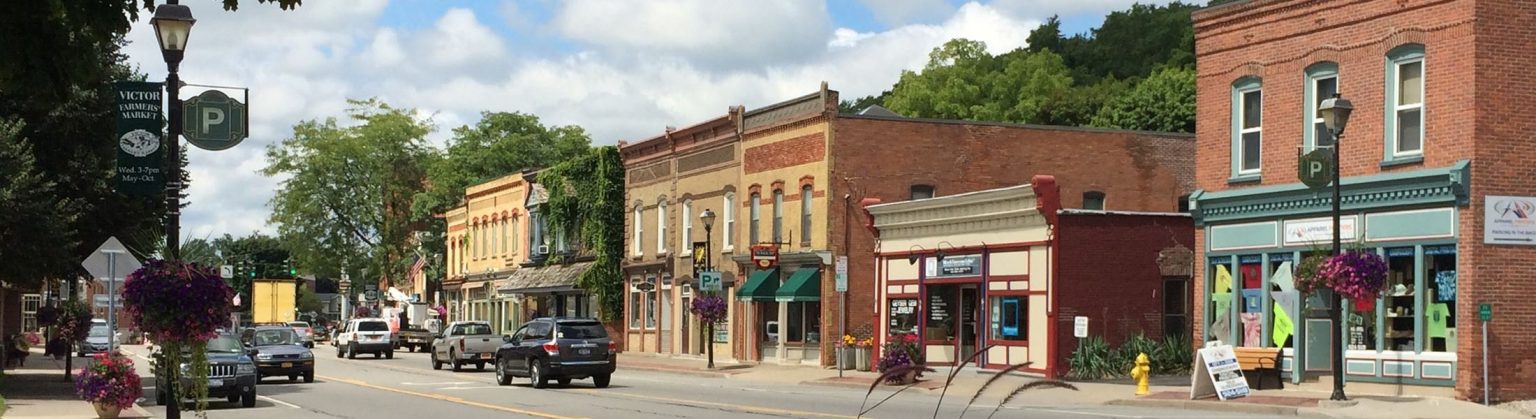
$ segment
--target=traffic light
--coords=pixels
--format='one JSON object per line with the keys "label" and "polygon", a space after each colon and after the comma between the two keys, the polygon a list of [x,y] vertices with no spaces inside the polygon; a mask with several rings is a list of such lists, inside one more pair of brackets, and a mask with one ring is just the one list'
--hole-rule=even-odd
{"label": "traffic light", "polygon": [[295,263],[292,263],[291,259],[286,261],[288,269],[289,275],[294,278],[297,278],[298,274],[297,268]]}

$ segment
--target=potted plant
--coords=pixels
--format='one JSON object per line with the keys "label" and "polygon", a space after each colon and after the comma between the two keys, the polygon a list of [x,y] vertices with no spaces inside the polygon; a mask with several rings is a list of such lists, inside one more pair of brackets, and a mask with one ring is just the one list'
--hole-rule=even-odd
{"label": "potted plant", "polygon": [[856,346],[858,339],[852,335],[844,335],[836,344],[838,361],[837,368],[845,370],[854,369],[856,365]]}
{"label": "potted plant", "polygon": [[[918,353],[917,338],[916,334],[899,334],[890,336],[882,348],[883,352],[877,368],[883,374],[901,368],[917,364],[919,358]],[[917,369],[910,369],[907,374],[890,377],[886,384],[902,385],[914,382],[920,375],[921,371]]]}
{"label": "potted plant", "polygon": [[122,410],[132,407],[141,393],[140,377],[136,373],[131,360],[124,356],[111,353],[99,353],[92,359],[92,364],[80,370],[76,379],[76,392],[86,401],[92,404],[100,418],[117,418]]}
{"label": "potted plant", "polygon": [[858,341],[854,349],[855,353],[855,364],[858,371],[869,372],[872,368],[871,363],[873,345],[875,340],[871,337]]}

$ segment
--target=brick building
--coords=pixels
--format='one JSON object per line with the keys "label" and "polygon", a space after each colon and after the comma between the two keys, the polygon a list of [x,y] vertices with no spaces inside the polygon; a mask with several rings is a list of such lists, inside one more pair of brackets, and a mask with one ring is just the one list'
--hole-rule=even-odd
{"label": "brick building", "polygon": [[1090,334],[1115,346],[1138,333],[1155,340],[1187,335],[1192,223],[1187,214],[1061,209],[1060,189],[1051,176],[1037,175],[1030,184],[924,199],[865,206],[871,231],[877,235],[876,272],[880,310],[881,345],[891,336],[914,335],[927,365],[954,365],[982,348],[989,348],[976,362],[980,367],[994,370],[1029,362],[1021,371],[1057,377],[1065,375],[1070,355],[1079,341],[1073,337],[1074,316],[1088,317]]}
{"label": "brick building", "polygon": [[[1536,3],[1511,0],[1352,2],[1336,1],[1252,0],[1196,11],[1198,191],[1191,199],[1197,224],[1198,335],[1241,345],[1283,347],[1283,367],[1294,382],[1329,374],[1332,351],[1345,351],[1346,380],[1453,388],[1460,398],[1482,398],[1479,304],[1491,304],[1489,382],[1498,400],[1536,397],[1536,333],[1526,322],[1532,312],[1527,302],[1536,252],[1518,233],[1531,233],[1527,209],[1536,203],[1536,170],[1527,162],[1536,156],[1536,145],[1527,138],[1536,124],[1529,112],[1536,101],[1536,79],[1527,76],[1536,59],[1530,28],[1536,27]],[[1345,342],[1331,342],[1330,323],[1321,298],[1303,301],[1289,286],[1294,263],[1333,237],[1327,189],[1314,190],[1298,183],[1297,156],[1333,142],[1315,113],[1320,100],[1339,92],[1355,106],[1341,141],[1342,235],[1346,245],[1380,252],[1390,264],[1389,291],[1368,310],[1347,313]],[[1289,341],[1272,325],[1281,312],[1299,327]],[[1242,332],[1255,327],[1258,340]]]}
{"label": "brick building", "polygon": [[[627,240],[647,247],[627,265],[631,271],[662,263],[650,250],[662,228],[652,223],[660,216],[651,206],[670,201],[665,231],[672,236],[682,228],[673,198],[662,202],[658,197],[735,191],[734,224],[715,265],[737,279],[727,293],[734,299],[727,338],[732,358],[747,362],[833,364],[833,346],[842,327],[832,267],[837,256],[849,256],[849,292],[846,307],[847,331],[868,336],[878,333],[878,291],[875,281],[875,238],[863,226],[861,200],[870,197],[890,202],[1020,185],[1036,174],[1051,173],[1062,186],[1062,205],[1074,208],[1175,212],[1193,186],[1194,143],[1189,135],[879,116],[837,114],[837,92],[824,88],[804,96],[699,124],[712,127],[735,118],[735,137],[726,136],[723,128],[712,129],[706,144],[693,148],[702,151],[733,142],[739,143],[733,162],[699,172],[712,186],[736,178],[734,185],[677,188],[668,184],[637,181],[637,177],[670,176],[675,184],[691,177],[650,169],[675,166],[683,154],[677,133],[622,146],[629,178],[628,200],[642,205],[627,217]],[[753,257],[753,249],[778,254],[774,266],[759,267]],[[673,273],[675,284],[682,275],[676,266],[654,270]],[[677,246],[680,241],[672,237],[667,246]],[[658,323],[677,326],[677,319]],[[687,313],[679,307],[671,313]]]}

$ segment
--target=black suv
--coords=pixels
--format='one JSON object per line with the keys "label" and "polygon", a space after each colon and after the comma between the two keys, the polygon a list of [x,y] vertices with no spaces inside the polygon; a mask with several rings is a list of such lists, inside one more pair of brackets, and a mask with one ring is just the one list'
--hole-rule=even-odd
{"label": "black suv", "polygon": [[[242,407],[254,407],[256,399],[256,366],[251,357],[252,353],[246,349],[235,335],[227,333],[221,333],[206,343],[206,355],[209,368],[208,375],[208,398],[225,398],[231,403],[239,402]],[[165,391],[168,386],[160,382],[161,378],[156,375],[156,401],[162,405],[168,404],[170,397]],[[179,366],[181,370],[180,389],[190,389],[193,383],[188,363],[184,363]]]}
{"label": "black suv", "polygon": [[510,385],[513,377],[530,377],[533,388],[545,388],[549,380],[556,380],[563,386],[569,384],[571,380],[591,377],[596,387],[603,388],[609,386],[611,375],[616,369],[616,343],[610,339],[602,323],[592,318],[553,317],[536,319],[521,326],[513,335],[504,337],[503,343],[497,351],[495,361],[497,382],[501,385]]}

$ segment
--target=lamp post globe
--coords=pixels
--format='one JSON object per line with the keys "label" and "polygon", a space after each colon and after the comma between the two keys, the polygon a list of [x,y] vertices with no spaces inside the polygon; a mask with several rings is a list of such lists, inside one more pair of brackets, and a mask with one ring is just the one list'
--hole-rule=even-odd
{"label": "lamp post globe", "polygon": [[[1333,183],[1331,204],[1332,210],[1332,255],[1341,254],[1341,209],[1340,154],[1342,133],[1346,127],[1353,108],[1351,103],[1336,93],[1332,98],[1325,99],[1319,106],[1318,113],[1323,118],[1325,126],[1334,138],[1333,147]],[[1339,401],[1347,400],[1344,390],[1343,376],[1344,372],[1342,348],[1334,348],[1332,357],[1333,391],[1329,399]],[[1332,338],[1332,342],[1342,342],[1344,326],[1341,322],[1343,309],[1341,298],[1337,293],[1331,293],[1331,309],[1330,313]]]}
{"label": "lamp post globe", "polygon": [[181,62],[191,28],[196,21],[193,17],[189,7],[185,5],[175,4],[165,4],[156,6],[154,15],[149,22],[153,27],[163,55],[166,62],[174,67]]}
{"label": "lamp post globe", "polygon": [[701,214],[699,218],[703,223],[706,230],[710,230],[716,218],[716,214],[710,209],[705,209]]}

